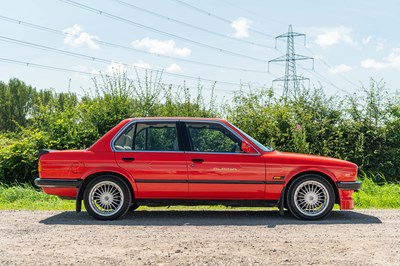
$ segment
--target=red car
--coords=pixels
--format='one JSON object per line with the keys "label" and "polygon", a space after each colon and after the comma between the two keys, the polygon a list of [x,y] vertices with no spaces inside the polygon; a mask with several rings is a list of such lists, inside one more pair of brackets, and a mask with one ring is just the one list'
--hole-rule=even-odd
{"label": "red car", "polygon": [[358,166],[350,162],[326,157],[280,152],[263,145],[224,119],[197,118],[136,118],[124,120],[101,138],[87,150],[71,150],[65,151],[39,150],[39,176],[34,182],[46,193],[69,199],[76,199],[76,211],[80,212],[82,199],[89,214],[98,219],[107,220],[115,219],[136,208],[141,205],[153,206],[168,205],[209,205],[214,204],[230,206],[277,206],[282,214],[286,207],[295,217],[310,220],[320,219],[331,213],[334,203],[339,203],[342,210],[353,209],[354,205],[352,194],[361,188],[361,183],[356,181]]}

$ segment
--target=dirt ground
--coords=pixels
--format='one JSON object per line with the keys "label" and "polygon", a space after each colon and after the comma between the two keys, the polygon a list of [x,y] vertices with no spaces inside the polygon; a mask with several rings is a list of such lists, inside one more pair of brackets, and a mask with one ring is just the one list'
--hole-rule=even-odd
{"label": "dirt ground", "polygon": [[311,265],[400,265],[400,210],[367,210],[346,212],[336,211],[328,218],[322,221],[310,222],[296,220],[288,214],[282,217],[275,211],[139,211],[128,214],[122,220],[102,222],[92,219],[87,213],[36,211],[0,211],[0,265],[277,265]]}

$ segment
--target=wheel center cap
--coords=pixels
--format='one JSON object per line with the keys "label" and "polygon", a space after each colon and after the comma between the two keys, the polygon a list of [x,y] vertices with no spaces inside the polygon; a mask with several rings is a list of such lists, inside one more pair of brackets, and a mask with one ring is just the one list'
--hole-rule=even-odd
{"label": "wheel center cap", "polygon": [[101,201],[106,204],[110,204],[113,200],[113,198],[111,194],[109,193],[104,193],[101,197]]}
{"label": "wheel center cap", "polygon": [[309,194],[308,192],[305,198],[305,201],[309,204],[315,204],[318,200],[318,196],[317,194],[313,192],[309,192]]}

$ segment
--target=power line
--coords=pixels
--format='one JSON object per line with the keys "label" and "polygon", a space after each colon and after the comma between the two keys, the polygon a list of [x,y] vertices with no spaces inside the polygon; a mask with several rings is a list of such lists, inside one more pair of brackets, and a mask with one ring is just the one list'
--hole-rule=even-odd
{"label": "power line", "polygon": [[[339,76],[350,84],[358,88],[361,87],[350,80],[340,73],[337,73],[338,76],[339,74]],[[333,67],[329,65],[326,61],[319,57],[316,58],[321,61],[328,69],[330,69]],[[304,47],[312,54],[316,54],[313,51],[306,46]]]}
{"label": "power line", "polygon": [[[95,39],[92,39],[92,41],[98,44],[114,48],[118,48],[132,52],[138,53],[170,59],[171,59],[187,63],[217,68],[245,72],[263,74],[268,74],[268,72],[260,70],[250,69],[228,66],[221,65],[198,61],[187,59],[155,53],[150,52],[130,47],[108,42]],[[44,31],[64,36],[68,36],[79,37],[79,35],[65,32],[61,30],[54,29],[23,21],[7,17],[0,15],[0,19],[8,22],[32,28],[38,30]]]}
{"label": "power line", "polygon": [[243,10],[247,12],[257,16],[263,19],[264,20],[266,20],[283,25],[283,26],[287,26],[287,24],[277,20],[269,18],[269,17],[264,14],[263,14],[256,12],[253,11],[242,6],[237,5],[227,0],[221,0],[224,2],[230,5],[235,7],[240,10]]}
{"label": "power line", "polygon": [[310,70],[304,67],[300,64],[297,65],[302,69],[306,71],[315,77],[320,80],[323,80],[323,82],[330,85],[334,87],[340,91],[346,93],[344,94],[349,94],[349,92],[339,87],[332,82],[324,76],[315,70],[316,69]]}
{"label": "power line", "polygon": [[204,28],[182,21],[151,11],[123,1],[121,0],[109,0],[115,2],[116,2],[127,7],[138,10],[145,13],[173,22],[184,26],[211,34],[217,36],[238,42],[269,49],[274,49],[274,47],[242,39],[234,38],[230,36],[222,34],[218,32],[212,31],[208,29]]}
{"label": "power line", "polygon": [[[170,0],[186,7],[194,10],[198,12],[214,18],[218,20],[222,21],[226,23],[232,23],[232,21],[230,20],[217,15],[202,9],[187,3],[181,0]],[[249,31],[269,38],[275,39],[275,36],[271,35],[255,29],[251,28],[249,28]]]}
{"label": "power line", "polygon": [[[30,62],[15,60],[14,59],[0,58],[0,62],[1,62],[18,65],[29,67],[33,67],[35,68],[48,70],[61,72],[68,73],[79,74],[85,76],[97,76],[102,77],[104,76],[100,71],[98,74],[80,70],[76,70],[65,68],[57,67],[46,65],[38,64]],[[136,79],[128,78],[128,80],[137,82],[143,84],[147,84],[145,83],[147,82]],[[169,86],[167,85],[172,85],[178,87],[182,87],[182,85],[171,83],[162,83],[162,85]],[[222,91],[232,93],[235,91],[230,90],[218,89],[218,91]],[[200,87],[187,86],[185,83],[184,87],[187,88],[197,89]],[[214,88],[202,87],[200,89],[214,90]]]}
{"label": "power line", "polygon": [[[227,23],[231,23],[231,21],[227,19],[217,15],[211,13],[207,11],[194,6],[185,2],[181,0],[171,0],[181,5],[186,6],[186,7],[197,11],[206,15]],[[251,31],[270,38],[275,38],[275,37],[269,34],[250,28],[249,31]],[[350,84],[359,88],[360,86],[350,80],[346,77],[340,73],[337,74],[343,79]],[[320,58],[316,58],[318,59],[326,66],[329,68],[333,68],[327,62]],[[313,51],[312,51],[307,47],[305,48],[308,50],[314,55]],[[282,24],[284,24],[282,22],[276,21],[275,22]],[[231,3],[228,4],[230,4],[239,8],[239,7]],[[253,11],[247,10],[249,12],[254,13]]]}
{"label": "power line", "polygon": [[185,41],[193,44],[220,52],[247,59],[260,62],[267,63],[267,61],[258,58],[252,57],[242,54],[220,48],[210,45],[196,41],[180,36],[150,27],[136,22],[101,10],[85,5],[79,3],[71,0],[59,0],[65,3],[79,8],[85,10],[89,11],[102,16],[107,17],[120,22],[151,31],[164,35]]}
{"label": "power line", "polygon": [[[0,36],[0,41],[3,41],[11,43],[29,47],[43,50],[57,53],[74,57],[81,58],[86,60],[99,62],[104,63],[111,64],[116,62],[112,60],[101,58],[96,57],[88,55],[77,53],[63,50],[42,45],[23,41],[2,36]],[[224,81],[215,80],[203,78],[180,74],[163,71],[153,69],[149,68],[145,68],[125,63],[119,61],[118,64],[128,67],[136,68],[137,69],[148,70],[156,72],[162,72],[167,75],[183,78],[206,81],[207,82],[218,83],[223,85],[234,86],[241,86],[242,84]]]}

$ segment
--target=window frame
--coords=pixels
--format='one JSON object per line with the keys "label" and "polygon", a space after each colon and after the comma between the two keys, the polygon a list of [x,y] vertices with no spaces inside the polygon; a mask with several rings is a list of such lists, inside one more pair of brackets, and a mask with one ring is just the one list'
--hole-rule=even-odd
{"label": "window frame", "polygon": [[[181,121],[182,125],[182,129],[184,132],[185,140],[184,138],[185,147],[185,151],[193,153],[215,154],[226,154],[233,155],[231,154],[240,155],[260,155],[260,154],[257,149],[255,149],[256,153],[250,154],[243,152],[217,152],[197,151],[193,150],[193,148],[190,139],[190,134],[188,130],[187,129],[187,124],[215,124],[219,125],[228,131],[242,142],[243,140],[247,141],[249,141],[245,139],[234,130],[229,127],[225,124],[218,121],[208,121],[185,120],[186,121]],[[241,146],[241,142],[239,145]]]}
{"label": "window frame", "polygon": [[[179,123],[179,121],[173,120],[135,120],[129,123],[128,123],[115,135],[110,143],[111,149],[114,152],[144,152],[149,153],[147,152],[154,153],[180,153],[184,152],[184,145],[182,141],[182,135]],[[125,132],[128,127],[133,126],[135,127],[134,133],[132,141],[132,149],[135,142],[138,128],[138,124],[156,124],[160,123],[169,124],[175,124],[176,134],[178,141],[179,150],[177,151],[172,150],[168,151],[158,150],[133,150],[135,149],[127,150],[119,150],[115,148],[115,143],[118,138]]]}
{"label": "window frame", "polygon": [[[152,153],[156,152],[161,153],[180,153],[189,152],[194,153],[217,154],[242,155],[257,156],[261,155],[261,154],[257,147],[251,140],[246,138],[242,136],[233,129],[224,123],[214,120],[198,120],[184,119],[180,120],[168,119],[161,119],[163,120],[153,119],[145,120],[139,119],[141,120],[133,120],[125,125],[119,131],[112,139],[110,143],[110,147],[113,152],[143,152]],[[176,123],[178,138],[179,151],[156,151],[134,150],[118,150],[114,147],[116,139],[126,130],[126,128],[134,124],[141,123],[139,122],[152,123],[150,122],[159,123]],[[241,141],[245,140],[253,147],[256,153],[247,153],[239,152],[241,153],[229,152],[204,152],[192,151],[190,143],[188,134],[186,128],[186,123],[203,123],[218,124],[225,128],[240,139]],[[137,128],[135,124],[135,137]]]}

